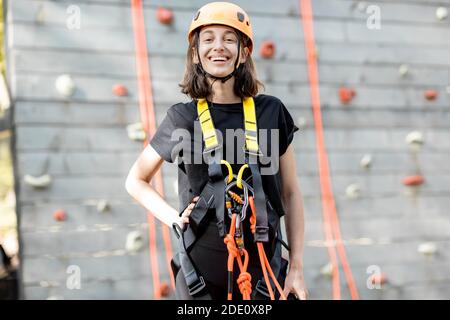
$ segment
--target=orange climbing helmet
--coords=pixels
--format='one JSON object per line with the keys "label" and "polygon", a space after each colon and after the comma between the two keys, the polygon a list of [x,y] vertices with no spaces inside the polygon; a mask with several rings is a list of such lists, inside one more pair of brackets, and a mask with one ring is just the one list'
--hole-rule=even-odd
{"label": "orange climbing helmet", "polygon": [[228,26],[240,31],[250,39],[249,50],[251,55],[253,47],[253,32],[249,17],[243,9],[233,3],[225,2],[211,2],[200,8],[195,15],[191,23],[188,34],[188,40],[190,43],[194,31],[203,26],[216,24]]}

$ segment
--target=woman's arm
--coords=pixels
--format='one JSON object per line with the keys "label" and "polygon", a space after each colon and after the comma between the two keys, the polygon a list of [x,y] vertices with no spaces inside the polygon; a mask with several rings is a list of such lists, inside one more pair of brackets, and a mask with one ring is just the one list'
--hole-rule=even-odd
{"label": "woman's arm", "polygon": [[164,161],[158,153],[148,144],[135,162],[130,170],[126,179],[125,187],[128,193],[139,203],[143,206],[162,222],[171,228],[174,222],[178,223],[182,228],[182,219],[180,219],[178,212],[165,201],[154,188],[150,185],[150,181],[159,169]]}
{"label": "woman's arm", "polygon": [[298,265],[302,266],[304,241],[304,214],[302,198],[296,171],[296,166],[293,147],[290,145],[285,153],[280,159],[280,169],[282,184],[282,200],[286,210],[285,221],[287,237],[290,247],[290,259],[291,265]]}
{"label": "woman's arm", "polygon": [[280,171],[282,183],[282,200],[286,210],[285,223],[288,243],[290,247],[289,258],[290,262],[289,267],[289,272],[285,284],[285,292],[293,292],[301,299],[305,299],[307,295],[304,283],[303,274],[303,259],[304,237],[304,214],[302,196],[300,189],[296,171],[296,165],[292,143],[280,159]]}

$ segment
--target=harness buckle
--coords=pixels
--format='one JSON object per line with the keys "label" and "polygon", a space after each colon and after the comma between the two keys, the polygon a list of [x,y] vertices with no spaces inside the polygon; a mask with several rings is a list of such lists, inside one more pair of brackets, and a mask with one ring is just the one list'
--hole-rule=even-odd
{"label": "harness buckle", "polygon": [[177,238],[177,239],[181,239],[180,238],[183,232],[181,228],[177,223],[173,223],[172,227],[174,231]]}
{"label": "harness buckle", "polygon": [[244,154],[255,156],[263,157],[264,155],[259,148],[258,148],[257,152],[248,150],[245,145],[242,148],[244,152]]}
{"label": "harness buckle", "polygon": [[192,297],[193,296],[198,293],[206,287],[206,285],[203,276],[199,276],[197,281],[192,284],[188,286],[189,293]]}
{"label": "harness buckle", "polygon": [[263,281],[259,280],[258,281],[255,287],[255,290],[266,297],[270,297],[270,295],[268,289],[266,285]]}
{"label": "harness buckle", "polygon": [[269,241],[268,240],[269,227],[263,226],[256,226],[255,235],[260,239],[262,239],[259,241],[265,242]]}

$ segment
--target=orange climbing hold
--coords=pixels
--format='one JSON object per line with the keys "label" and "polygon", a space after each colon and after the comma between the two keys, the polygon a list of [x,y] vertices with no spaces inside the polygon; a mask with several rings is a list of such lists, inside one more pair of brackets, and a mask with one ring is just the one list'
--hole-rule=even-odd
{"label": "orange climbing hold", "polygon": [[121,84],[118,84],[114,85],[112,90],[115,95],[118,96],[124,96],[128,95],[128,90],[126,86]]}
{"label": "orange climbing hold", "polygon": [[260,54],[262,58],[267,59],[272,59],[275,54],[275,46],[274,42],[270,41],[264,41],[261,45],[260,50]]}
{"label": "orange climbing hold", "polygon": [[437,98],[438,94],[439,93],[435,90],[426,90],[424,93],[424,97],[428,100],[435,100]]}
{"label": "orange climbing hold", "polygon": [[415,186],[423,184],[425,180],[423,176],[419,175],[411,175],[413,176],[408,176],[403,179],[403,184],[407,186]]}
{"label": "orange climbing hold", "polygon": [[166,297],[170,295],[171,291],[170,287],[166,282],[162,282],[164,283],[161,283],[160,288],[160,292],[161,296]]}
{"label": "orange climbing hold", "polygon": [[172,11],[166,8],[160,7],[157,10],[157,18],[160,23],[168,25],[172,23],[173,19],[173,15]]}
{"label": "orange climbing hold", "polygon": [[349,103],[356,95],[356,91],[353,89],[346,87],[343,87],[339,88],[339,97],[341,102],[345,104]]}
{"label": "orange climbing hold", "polygon": [[53,216],[54,220],[59,221],[63,221],[67,220],[67,216],[66,212],[62,209],[56,209],[58,210],[54,211]]}

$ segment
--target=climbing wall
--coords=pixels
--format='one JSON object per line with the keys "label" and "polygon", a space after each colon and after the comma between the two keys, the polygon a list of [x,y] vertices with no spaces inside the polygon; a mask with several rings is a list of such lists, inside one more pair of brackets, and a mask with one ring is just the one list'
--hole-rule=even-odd
{"label": "climbing wall", "polygon": [[[304,202],[306,221],[304,268],[307,286],[313,299],[332,299],[330,260],[323,225],[324,221],[316,144],[317,129],[313,118],[310,73],[317,61],[321,112],[330,179],[343,242],[360,297],[364,299],[450,299],[450,161],[450,30],[449,1],[427,0],[387,0],[381,1],[313,0],[312,30],[306,30],[300,19],[300,5],[298,0],[260,1],[234,1],[250,14],[255,32],[255,60],[259,77],[266,85],[266,93],[279,97],[287,106],[300,129],[294,141],[298,172]],[[153,225],[142,208],[124,190],[125,176],[143,146],[136,65],[133,21],[130,5],[140,1],[106,0],[52,1],[48,0],[8,0],[7,4],[7,35],[8,75],[14,106],[16,184],[21,253],[21,285],[23,299],[141,299],[166,298],[171,284],[160,223]],[[208,1],[144,1],[144,13],[154,108],[157,123],[161,121],[168,107],[179,101],[189,101],[179,91],[187,46],[186,31],[195,11]],[[177,208],[176,165],[165,164],[163,168],[164,189],[168,202]],[[341,271],[342,299],[350,298],[344,276]],[[312,51],[306,51],[305,40],[314,38]],[[158,8],[163,4],[170,12]]]}

